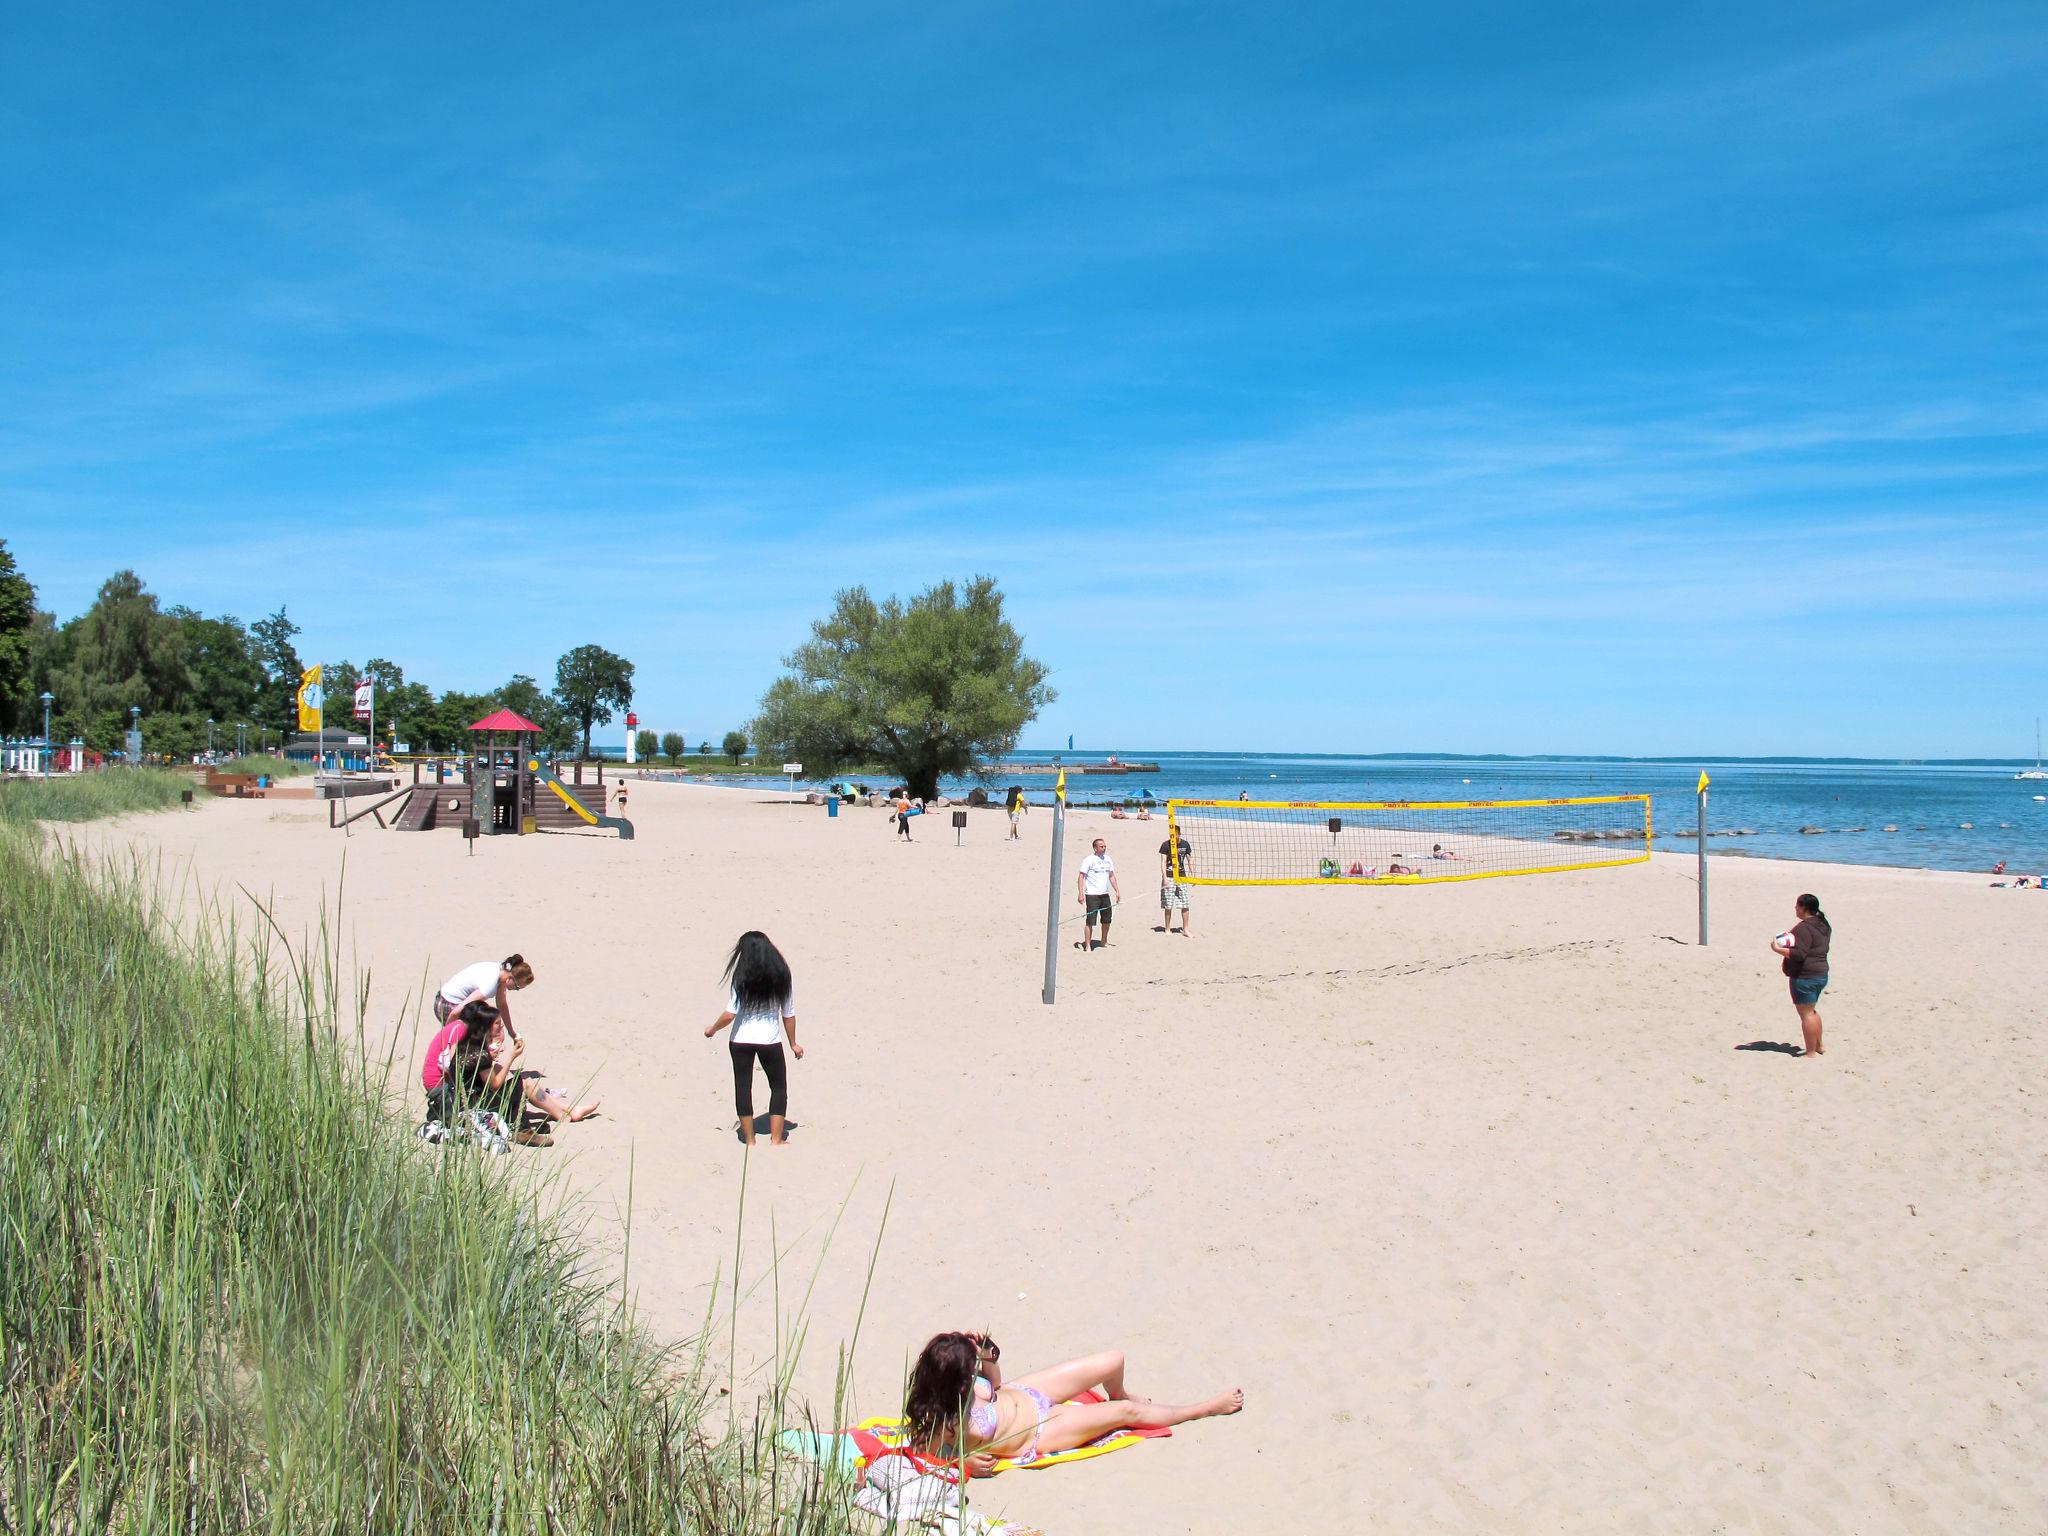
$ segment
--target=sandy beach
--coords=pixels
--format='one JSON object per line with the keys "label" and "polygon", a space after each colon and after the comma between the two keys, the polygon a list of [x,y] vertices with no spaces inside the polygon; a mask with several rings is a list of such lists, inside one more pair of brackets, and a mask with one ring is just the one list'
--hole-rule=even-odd
{"label": "sandy beach", "polygon": [[[1242,1385],[1245,1413],[1088,1463],[980,1483],[976,1499],[1051,1532],[1474,1531],[2036,1532],[2048,1526],[2044,1398],[2048,1057],[2036,1020],[2048,978],[2048,895],[1988,888],[1989,877],[1724,858],[1713,861],[1713,946],[1697,948],[1691,855],[1625,868],[1444,886],[1195,890],[1192,938],[1153,932],[1163,827],[1080,811],[1068,823],[1066,881],[1093,835],[1108,837],[1127,899],[1104,952],[1062,951],[1058,1006],[1039,1001],[1050,812],[1033,811],[1014,845],[998,812],[974,812],[962,847],[939,814],[901,846],[881,810],[779,805],[752,791],[633,783],[634,842],[593,835],[489,839],[472,856],[453,833],[331,832],[322,806],[220,801],[83,834],[160,853],[199,888],[269,892],[288,932],[308,926],[347,872],[343,932],[369,979],[371,1047],[396,1049],[393,1092],[416,1115],[420,1000],[461,964],[523,951],[540,978],[515,1004],[532,1067],[604,1097],[605,1115],[524,1156],[564,1164],[614,1262],[631,1183],[631,1286],[653,1327],[690,1336],[733,1257],[741,1184],[725,1045],[701,1038],[723,1001],[718,969],[741,929],[767,930],[793,964],[806,1060],[792,1065],[792,1143],[751,1156],[737,1338],[743,1396],[776,1348],[773,1234],[785,1331],[817,1270],[797,1386],[829,1417],[836,1347],[851,1336],[874,1261],[852,1374],[863,1414],[893,1409],[908,1356],[937,1328],[986,1328],[1013,1373],[1106,1345],[1127,1351],[1134,1391],[1181,1401]],[[1836,929],[1824,1060],[1734,1046],[1799,1038],[1769,941],[1802,889],[1818,892]]]}

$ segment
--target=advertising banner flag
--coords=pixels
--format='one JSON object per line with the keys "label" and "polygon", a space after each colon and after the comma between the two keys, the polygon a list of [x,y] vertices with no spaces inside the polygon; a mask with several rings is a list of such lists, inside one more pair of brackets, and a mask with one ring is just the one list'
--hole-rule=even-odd
{"label": "advertising banner flag", "polygon": [[354,716],[358,719],[371,719],[374,715],[374,683],[368,679],[357,683],[354,692]]}
{"label": "advertising banner flag", "polygon": [[318,664],[304,671],[297,695],[299,728],[300,732],[317,732],[323,729],[323,692],[321,684],[322,669]]}

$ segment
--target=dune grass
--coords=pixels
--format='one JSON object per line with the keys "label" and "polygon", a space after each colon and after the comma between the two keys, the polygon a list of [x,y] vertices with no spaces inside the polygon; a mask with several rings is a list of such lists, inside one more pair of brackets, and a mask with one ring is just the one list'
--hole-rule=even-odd
{"label": "dune grass", "polygon": [[217,766],[216,771],[234,774],[267,774],[275,778],[288,778],[311,774],[315,771],[312,763],[279,758],[265,754],[248,754],[226,760]]}
{"label": "dune grass", "polygon": [[34,834],[0,826],[0,1058],[15,1099],[0,1129],[0,1524],[9,1533],[135,1532],[762,1533],[827,1536],[849,1529],[847,1488],[771,1452],[788,1373],[780,1361],[757,1409],[718,1411],[704,1341],[662,1348],[634,1328],[620,1281],[600,1277],[562,1194],[527,1160],[424,1145],[387,1105],[343,1004],[353,993],[328,923],[295,953],[262,914],[208,909],[168,922],[161,874],[138,863],[100,865]]}
{"label": "dune grass", "polygon": [[81,822],[130,813],[171,809],[180,804],[183,792],[193,789],[193,776],[181,770],[124,767],[103,769],[83,774],[14,779],[0,783],[0,823],[23,824],[36,821]]}

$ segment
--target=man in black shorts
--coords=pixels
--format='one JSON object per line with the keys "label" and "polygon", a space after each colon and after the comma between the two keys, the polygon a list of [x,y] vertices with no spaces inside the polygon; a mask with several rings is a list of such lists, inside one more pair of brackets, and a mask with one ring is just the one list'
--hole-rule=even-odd
{"label": "man in black shorts", "polygon": [[1093,842],[1091,855],[1083,861],[1077,873],[1077,898],[1084,906],[1084,949],[1090,953],[1096,947],[1095,926],[1099,919],[1102,932],[1100,944],[1106,948],[1114,905],[1122,899],[1113,861],[1106,852],[1106,841],[1098,836]]}

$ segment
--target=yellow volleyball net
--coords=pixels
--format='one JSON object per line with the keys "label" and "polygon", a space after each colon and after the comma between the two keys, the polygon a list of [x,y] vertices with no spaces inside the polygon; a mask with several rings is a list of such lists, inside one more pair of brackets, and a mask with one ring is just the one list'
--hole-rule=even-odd
{"label": "yellow volleyball net", "polygon": [[1431,883],[1606,868],[1648,861],[1653,835],[1651,798],[1645,794],[1534,800],[1437,802],[1315,802],[1171,800],[1167,803],[1168,846],[1180,881],[1198,885],[1375,885]]}

